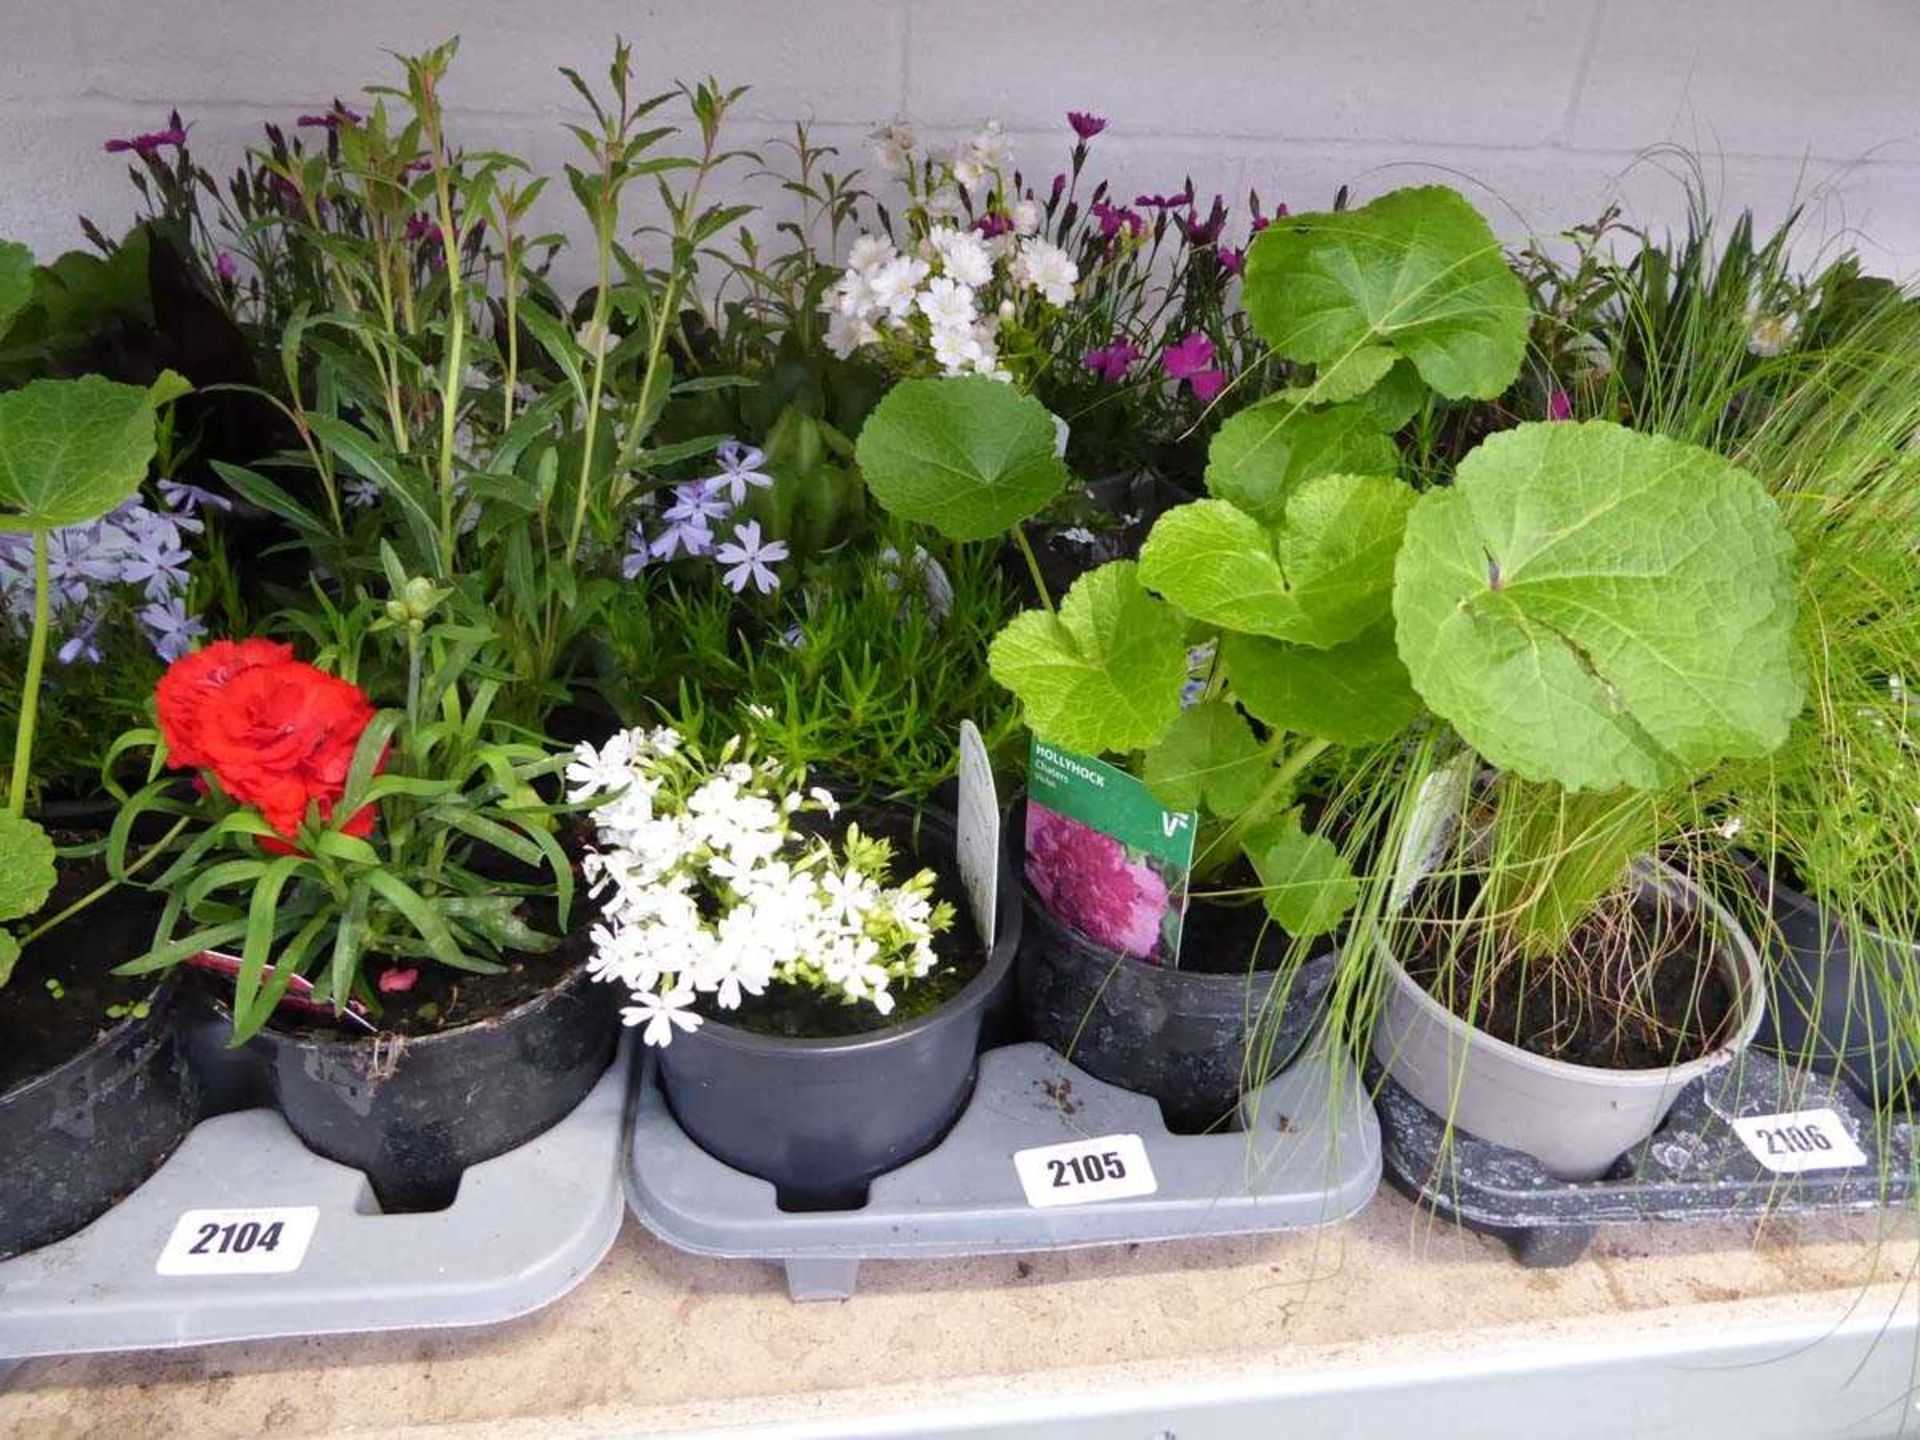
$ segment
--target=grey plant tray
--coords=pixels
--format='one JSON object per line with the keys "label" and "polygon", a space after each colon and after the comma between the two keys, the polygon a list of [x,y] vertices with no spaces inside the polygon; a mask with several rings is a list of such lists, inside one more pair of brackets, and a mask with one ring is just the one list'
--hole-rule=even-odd
{"label": "grey plant tray", "polygon": [[[0,1264],[0,1364],[29,1357],[183,1346],[334,1333],[482,1325],[509,1320],[551,1304],[584,1279],[610,1249],[625,1216],[619,1160],[627,1067],[619,1058],[572,1114],[535,1140],[465,1172],[454,1205],[437,1213],[381,1215],[364,1175],[310,1153],[271,1109],[246,1110],[202,1120],[163,1167],[132,1195],[75,1236]],[[313,1206],[320,1212],[304,1262],[292,1273],[161,1276],[156,1264],[182,1213],[192,1209]]]}
{"label": "grey plant tray", "polygon": [[[1598,1180],[1573,1182],[1550,1177],[1532,1157],[1454,1130],[1386,1077],[1376,1079],[1387,1179],[1399,1192],[1470,1229],[1503,1240],[1520,1264],[1543,1268],[1570,1264],[1584,1254],[1600,1226],[1657,1221],[1720,1220],[1773,1213],[1860,1212],[1898,1204],[1914,1192],[1916,1141],[1912,1120],[1886,1123],[1844,1081],[1751,1049],[1736,1064],[1692,1082],[1682,1091],[1659,1131]],[[1775,1175],[1766,1169],[1731,1128],[1732,1119],[1832,1107],[1868,1160],[1853,1169]]]}
{"label": "grey plant tray", "polygon": [[[640,1074],[629,1145],[627,1184],[634,1213],[659,1239],[694,1254],[781,1262],[794,1300],[845,1299],[853,1294],[862,1259],[953,1257],[1264,1232],[1332,1224],[1362,1209],[1377,1188],[1382,1167],[1378,1123],[1349,1059],[1320,1045],[1242,1104],[1248,1130],[1200,1135],[1170,1134],[1153,1100],[1097,1081],[1039,1043],[1023,1043],[983,1054],[974,1093],[958,1123],[932,1151],[873,1181],[866,1205],[858,1210],[796,1213],[779,1210],[773,1185],[732,1169],[700,1148],[675,1122],[650,1065]],[[1011,1159],[1016,1151],[1118,1133],[1140,1135],[1159,1186],[1151,1195],[1051,1208],[1030,1208]]]}

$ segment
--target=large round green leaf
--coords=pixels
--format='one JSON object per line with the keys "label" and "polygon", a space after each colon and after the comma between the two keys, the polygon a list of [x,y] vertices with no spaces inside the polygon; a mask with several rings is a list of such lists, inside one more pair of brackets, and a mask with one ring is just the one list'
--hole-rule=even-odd
{"label": "large round green leaf", "polygon": [[1449,398],[1495,398],[1514,381],[1523,358],[1531,317],[1528,297],[1484,219],[1461,195],[1445,186],[1397,190],[1353,211],[1302,215],[1277,220],[1258,235],[1249,252],[1245,284],[1245,306],[1257,330],[1283,356],[1327,369],[1353,365],[1355,353],[1385,347],[1412,361],[1427,384]]}
{"label": "large round green leaf", "polygon": [[87,522],[115,508],[138,490],[155,451],[155,414],[149,391],[90,376],[72,380],[40,380],[0,396],[0,531],[49,530]]}
{"label": "large round green leaf", "polygon": [[1393,625],[1389,618],[1343,644],[1322,650],[1252,635],[1231,635],[1223,642],[1222,659],[1233,696],[1251,714],[1272,728],[1345,745],[1362,745],[1390,738],[1408,725],[1420,712],[1420,701],[1395,648]]}
{"label": "large round green leaf", "polygon": [[1056,426],[1043,404],[1006,384],[976,375],[962,378],[906,380],[895,386],[868,417],[857,442],[857,460],[869,488],[884,507],[899,517],[929,524],[955,540],[981,540],[1000,535],[1040,511],[1060,494],[1068,480],[1067,468],[1055,452]]}
{"label": "large round green leaf", "polygon": [[1224,500],[1199,500],[1163,514],[1141,551],[1140,580],[1195,618],[1234,631],[1271,636],[1323,647],[1343,642],[1387,615],[1395,560],[1413,493],[1403,482],[1383,476],[1319,475],[1301,483],[1291,494],[1280,525],[1270,529]]}
{"label": "large round green leaf", "polygon": [[1264,524],[1279,524],[1289,497],[1301,482],[1318,474],[1392,474],[1398,467],[1398,453],[1375,414],[1360,404],[1314,409],[1271,400],[1239,412],[1224,423],[1211,444],[1205,479],[1210,494],[1231,502]]}
{"label": "large round green leaf", "polygon": [[1157,743],[1180,714],[1180,699],[1188,671],[1184,624],[1176,612],[1141,588],[1133,562],[1115,562],[1084,575],[1069,591],[1057,615],[1033,610],[1016,617],[997,635],[988,652],[991,675],[1019,698],[1028,725],[1043,740],[1082,752],[1129,751]]}
{"label": "large round green leaf", "polygon": [[1775,505],[1755,479],[1704,449],[1602,423],[1525,425],[1488,439],[1460,465],[1454,486],[1422,495],[1408,523],[1393,595],[1399,651],[1422,698],[1492,762],[1527,779],[1556,781],[1570,788],[1653,787],[1687,779],[1725,758],[1763,756],[1781,743],[1802,700],[1789,643],[1794,611],[1791,540]]}

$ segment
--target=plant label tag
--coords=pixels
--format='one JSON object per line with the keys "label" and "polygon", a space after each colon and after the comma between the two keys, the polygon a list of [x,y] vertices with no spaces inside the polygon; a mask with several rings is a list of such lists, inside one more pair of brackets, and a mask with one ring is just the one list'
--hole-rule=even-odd
{"label": "plant label tag", "polygon": [[1198,817],[1165,808],[1139,779],[1099,759],[1034,740],[1031,750],[1026,828],[1025,878],[1049,916],[1105,948],[1168,968],[1177,965]]}
{"label": "plant label tag", "polygon": [[957,861],[977,930],[989,951],[997,938],[998,883],[1001,865],[1001,814],[988,752],[980,732],[970,719],[961,721],[958,770],[959,791]]}
{"label": "plant label tag", "polygon": [[1157,1183],[1144,1143],[1138,1134],[1115,1134],[1014,1152],[1014,1164],[1030,1208],[1047,1208],[1152,1195],[1157,1191]]}
{"label": "plant label tag", "polygon": [[300,1269],[319,1220],[319,1208],[307,1207],[200,1209],[183,1212],[156,1263],[156,1274],[173,1277],[242,1274],[282,1274]]}
{"label": "plant label tag", "polygon": [[1859,1167],[1868,1163],[1868,1157],[1849,1133],[1839,1114],[1830,1107],[1811,1110],[1736,1118],[1730,1123],[1750,1152],[1770,1171],[1786,1174]]}

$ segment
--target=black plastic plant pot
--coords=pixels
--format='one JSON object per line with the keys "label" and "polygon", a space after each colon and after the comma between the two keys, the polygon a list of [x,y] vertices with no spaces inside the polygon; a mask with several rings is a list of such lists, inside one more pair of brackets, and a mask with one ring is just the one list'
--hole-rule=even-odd
{"label": "black plastic plant pot", "polygon": [[[1894,1016],[1912,1016],[1920,1006],[1920,944],[1901,941],[1870,928],[1848,929],[1811,898],[1755,865],[1748,873],[1757,890],[1768,899],[1773,925],[1767,944],[1772,991],[1757,1045],[1843,1077],[1867,1100],[1880,1105],[1911,1093],[1920,1076],[1920,1048]],[[1888,981],[1896,982],[1892,1001],[1884,990]],[[1861,957],[1871,948],[1872,963]]]}
{"label": "black plastic plant pot", "polygon": [[84,1228],[146,1181],[173,1153],[197,1119],[198,1085],[188,1059],[178,981],[170,976],[153,990],[143,1008],[57,1067],[0,1094],[0,1260],[58,1241]]}
{"label": "black plastic plant pot", "polygon": [[612,1059],[619,1032],[617,998],[609,987],[594,982],[583,965],[551,988],[500,1015],[425,1036],[339,1036],[267,1027],[250,1044],[265,1061],[270,1094],[289,1126],[312,1151],[366,1174],[383,1211],[433,1211],[451,1204],[465,1169],[526,1144],[569,1114],[589,1092]]}
{"label": "black plastic plant pot", "polygon": [[[896,1025],[843,1037],[812,1039],[767,1035],[709,1019],[654,1051],[666,1099],[682,1129],[715,1158],[774,1184],[782,1207],[791,1210],[850,1209],[864,1205],[869,1182],[932,1148],[954,1124],[972,1091],[984,1021],[1005,999],[1021,932],[1021,905],[1017,879],[1003,851],[997,897],[995,944],[978,974],[957,994],[933,1011]],[[956,870],[953,821],[937,812],[921,812],[914,861],[948,877]],[[972,931],[964,912],[955,926]]]}
{"label": "black plastic plant pot", "polygon": [[1098,1079],[1156,1099],[1171,1130],[1200,1132],[1229,1122],[1244,1091],[1254,1089],[1289,1066],[1316,1030],[1337,960],[1332,950],[1294,968],[1281,994],[1281,971],[1243,968],[1218,974],[1161,967],[1101,945],[1055,919],[1028,889],[1026,930],[1018,967],[1020,1005],[1031,1035]]}

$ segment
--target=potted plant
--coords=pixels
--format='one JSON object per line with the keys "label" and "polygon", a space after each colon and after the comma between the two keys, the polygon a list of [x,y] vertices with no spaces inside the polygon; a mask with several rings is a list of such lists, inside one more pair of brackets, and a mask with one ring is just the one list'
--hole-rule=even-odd
{"label": "potted plant", "polygon": [[[90,377],[67,381],[41,380],[0,395],[0,531],[30,536],[28,635],[4,810],[0,814],[0,1107],[0,1259],[53,1241],[84,1227],[156,1170],[192,1126],[197,1098],[174,1021],[175,987],[115,982],[110,968],[136,950],[143,914],[115,889],[99,859],[98,836],[39,823],[28,814],[39,707],[46,686],[54,601],[53,551],[60,536],[113,510],[138,492],[155,449],[155,398],[146,390]],[[28,292],[31,260],[20,247],[0,246],[0,326]],[[67,924],[85,909],[85,925]]]}
{"label": "potted plant", "polygon": [[[450,1201],[463,1169],[522,1144],[571,1112],[609,1064],[617,1028],[612,1008],[587,974],[587,929],[574,918],[576,838],[550,792],[566,756],[497,735],[489,710],[500,687],[484,654],[486,629],[445,615],[452,591],[402,571],[391,549],[383,550],[390,591],[344,609],[324,603],[307,622],[322,637],[331,672],[295,658],[291,645],[259,638],[216,642],[175,662],[156,688],[157,729],[122,737],[121,754],[150,746],[149,783],[125,803],[109,851],[118,867],[131,829],[149,812],[188,822],[154,887],[167,898],[147,952],[120,968],[141,975],[209,955],[230,969],[232,1040],[264,1056],[274,1099],[291,1128],[314,1151],[365,1172],[387,1210],[437,1209]],[[354,678],[382,673],[381,636],[396,641],[404,704],[379,710]],[[183,797],[168,770],[193,771],[198,794]]]}
{"label": "potted plant", "polygon": [[[1154,1095],[1172,1122],[1197,1129],[1223,1119],[1244,1089],[1286,1065],[1310,1032],[1333,968],[1332,939],[1363,886],[1352,862],[1367,843],[1369,757],[1417,718],[1421,708],[1396,651],[1389,608],[1394,564],[1415,491],[1399,477],[1391,433],[1425,400],[1422,378],[1447,397],[1495,396],[1514,378],[1525,342],[1526,299],[1483,221],[1452,191],[1401,191],[1343,217],[1348,255],[1300,261],[1293,221],[1275,221],[1251,246],[1246,291],[1250,317],[1301,383],[1230,417],[1213,441],[1206,477],[1211,496],[1163,514],[1134,562],[1107,564],[1082,578],[1055,609],[1020,521],[1050,501],[1066,476],[1046,455],[1041,407],[973,380],[902,383],[877,409],[859,438],[860,467],[882,505],[963,539],[1008,528],[1030,559],[1044,608],[1016,618],[992,644],[991,670],[1015,695],[1036,738],[1074,752],[1118,754],[1164,804],[1197,814],[1201,826],[1179,969],[1123,913],[1139,886],[1099,883],[1100,906],[1062,907],[1047,855],[1071,859],[1081,889],[1130,863],[1111,839],[1086,830],[1056,845],[1029,820],[1028,879],[1042,882],[1021,964],[1023,1002],[1034,1032],[1099,1077]],[[1394,296],[1390,315],[1366,314],[1367,292],[1342,296],[1328,279],[1297,272],[1337,261]],[[1285,297],[1316,294],[1318,329],[1302,333]],[[1328,825],[1319,814],[1337,793],[1345,818]],[[1159,907],[1179,903],[1160,885]]]}
{"label": "potted plant", "polygon": [[1450,486],[1426,493],[1413,508],[1397,566],[1393,604],[1399,650],[1418,693],[1499,776],[1483,789],[1460,762],[1421,801],[1430,814],[1460,807],[1450,844],[1422,835],[1413,847],[1440,855],[1379,944],[1389,983],[1373,1051],[1390,1075],[1419,1102],[1475,1136],[1527,1152],[1562,1178],[1593,1178],[1654,1130],[1685,1083],[1730,1061],[1755,1033],[1764,1005],[1763,977],[1751,939],[1677,855],[1726,762],[1764,757],[1783,742],[1803,694],[1792,653],[1793,546],[1778,508],[1755,479],[1708,451],[1601,422],[1528,424],[1490,438],[1462,461]]}
{"label": "potted plant", "polygon": [[840,809],[826,790],[806,788],[804,776],[736,739],[710,758],[670,728],[620,731],[600,748],[582,745],[567,775],[572,800],[593,803],[598,843],[585,865],[604,918],[594,932],[593,973],[632,992],[624,1016],[654,1052],[666,1098],[686,1132],[720,1160],[775,1184],[787,1208],[843,1208],[863,1203],[868,1181],[933,1146],[957,1117],[970,1091],[983,1018],[1009,973],[1019,934],[1018,899],[1003,877],[995,941],[988,947],[963,902],[953,820],[931,809]]}

